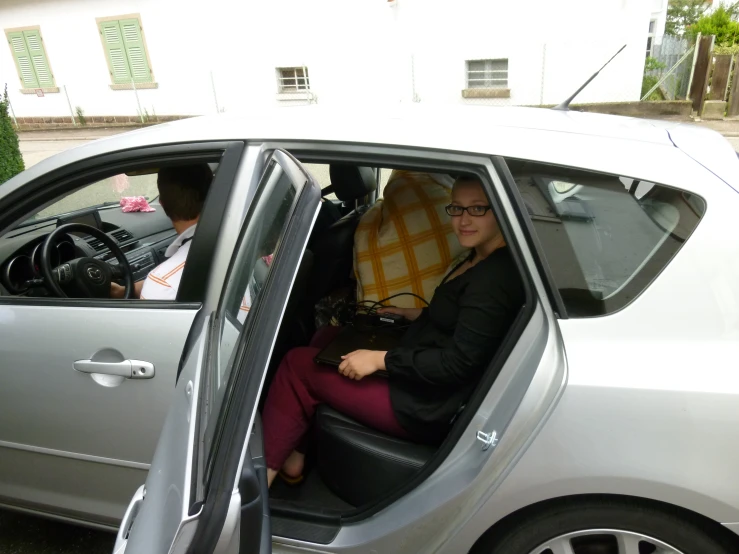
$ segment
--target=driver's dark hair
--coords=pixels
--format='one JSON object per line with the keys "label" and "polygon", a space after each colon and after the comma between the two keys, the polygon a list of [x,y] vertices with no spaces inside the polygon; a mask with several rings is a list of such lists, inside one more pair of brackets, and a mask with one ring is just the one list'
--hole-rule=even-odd
{"label": "driver's dark hair", "polygon": [[185,165],[166,167],[159,169],[157,183],[159,194],[159,202],[166,215],[173,221],[191,221],[200,215],[214,174],[207,163],[197,163]]}
{"label": "driver's dark hair", "polygon": [[471,183],[478,184],[482,184],[481,178],[473,174],[458,174],[454,182],[454,185]]}

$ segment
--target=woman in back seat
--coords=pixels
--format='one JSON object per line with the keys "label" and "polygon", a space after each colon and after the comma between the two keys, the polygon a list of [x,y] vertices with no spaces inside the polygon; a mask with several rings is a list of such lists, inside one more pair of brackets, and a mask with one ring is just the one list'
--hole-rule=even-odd
{"label": "woman in back seat", "polygon": [[[446,435],[452,419],[476,386],[524,301],[524,293],[519,274],[507,248],[480,181],[474,177],[460,177],[454,184],[451,203],[447,208],[455,234],[463,247],[470,249],[470,255],[452,270],[436,290],[428,308],[383,308],[387,312],[403,315],[412,322],[399,347],[389,351],[358,350],[347,355],[338,370],[313,363],[318,347],[293,348],[282,360],[268,394],[263,414],[264,447],[270,485],[278,473],[288,481],[300,480],[304,464],[304,453],[297,450],[309,427],[317,406],[323,402],[364,424],[389,434],[422,442],[438,442]],[[371,375],[381,370],[387,371],[388,379]]]}

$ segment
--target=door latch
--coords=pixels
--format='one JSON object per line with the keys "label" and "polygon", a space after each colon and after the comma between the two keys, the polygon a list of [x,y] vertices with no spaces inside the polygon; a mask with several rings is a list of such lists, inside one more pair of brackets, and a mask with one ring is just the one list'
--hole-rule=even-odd
{"label": "door latch", "polygon": [[477,440],[483,443],[482,450],[484,451],[488,450],[491,446],[494,447],[497,445],[498,440],[497,433],[494,429],[491,433],[487,433],[483,431],[478,431],[476,436]]}
{"label": "door latch", "polygon": [[152,379],[155,375],[155,369],[153,363],[136,360],[125,360],[118,362],[110,362],[94,361],[94,357],[92,360],[79,360],[75,362],[73,366],[75,370],[85,373],[98,374],[122,377],[128,379]]}

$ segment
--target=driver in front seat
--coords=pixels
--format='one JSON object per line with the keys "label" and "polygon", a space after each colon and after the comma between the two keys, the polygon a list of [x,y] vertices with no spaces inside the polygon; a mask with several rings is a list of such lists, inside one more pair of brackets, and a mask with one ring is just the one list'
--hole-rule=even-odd
{"label": "driver in front seat", "polygon": [[[133,296],[140,299],[159,300],[175,300],[180,281],[190,246],[213,176],[211,169],[206,163],[194,164],[163,168],[158,172],[157,185],[159,192],[158,201],[165,213],[169,217],[178,236],[169,246],[165,253],[166,260],[150,272],[144,280],[135,282]],[[123,298],[125,288],[115,283],[111,283],[111,298]]]}

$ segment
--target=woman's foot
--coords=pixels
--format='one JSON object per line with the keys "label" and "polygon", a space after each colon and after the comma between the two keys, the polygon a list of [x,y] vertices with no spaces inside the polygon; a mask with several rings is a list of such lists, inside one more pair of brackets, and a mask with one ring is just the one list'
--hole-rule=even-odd
{"label": "woman's foot", "polygon": [[301,453],[297,451],[293,451],[286,460],[281,469],[282,472],[289,477],[295,479],[302,476],[305,463],[305,454]]}
{"label": "woman's foot", "polygon": [[280,473],[282,473],[288,477],[294,479],[301,478],[305,463],[305,455],[296,451],[293,451],[283,465],[280,471],[274,469],[268,468],[267,473],[268,487],[270,487],[276,477]]}

